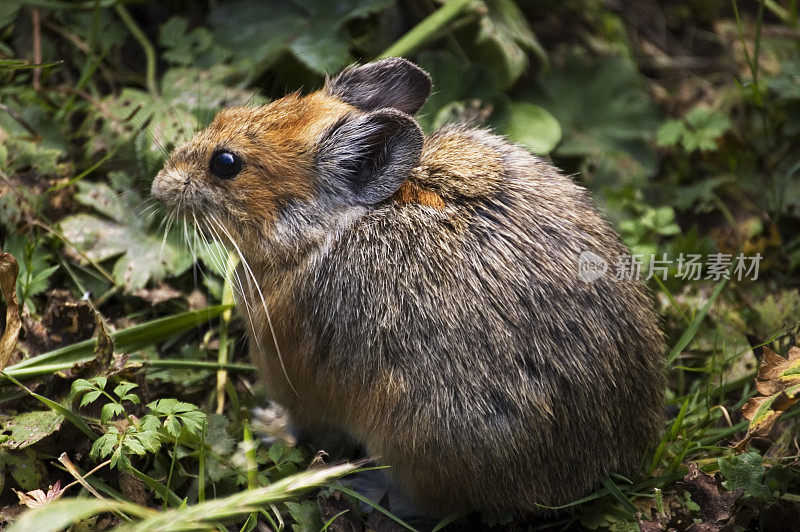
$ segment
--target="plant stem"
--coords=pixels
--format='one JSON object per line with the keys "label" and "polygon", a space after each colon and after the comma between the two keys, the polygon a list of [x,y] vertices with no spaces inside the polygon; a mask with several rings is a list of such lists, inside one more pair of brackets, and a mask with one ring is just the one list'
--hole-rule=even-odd
{"label": "plant stem", "polygon": [[[228,361],[228,350],[229,344],[228,335],[229,325],[232,315],[232,307],[222,313],[220,322],[219,333],[219,342],[218,361],[220,368],[217,372],[216,395],[217,404],[216,411],[217,414],[223,414],[225,403],[225,384],[228,377],[228,373],[224,366]],[[231,282],[238,263],[238,255],[234,253],[229,253],[226,265],[224,285],[221,304],[233,306],[234,302],[233,290]]]}
{"label": "plant stem", "polygon": [[153,45],[122,4],[117,3],[114,7],[122,21],[137,41],[138,41],[144,52],[146,61],[146,82],[148,90],[152,95],[157,95],[158,91],[155,78],[156,64],[156,56],[155,49]]}
{"label": "plant stem", "polygon": [[410,54],[432,37],[441,28],[456,17],[472,0],[449,0],[446,4],[431,14],[415,26],[381,54],[378,58],[383,58],[396,56],[401,57]]}

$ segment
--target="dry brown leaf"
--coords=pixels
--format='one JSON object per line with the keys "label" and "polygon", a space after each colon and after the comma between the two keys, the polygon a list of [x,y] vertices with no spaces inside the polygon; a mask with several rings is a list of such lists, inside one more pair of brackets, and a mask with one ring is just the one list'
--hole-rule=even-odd
{"label": "dry brown leaf", "polygon": [[16,259],[10,253],[0,253],[0,290],[7,306],[5,329],[0,340],[0,371],[5,368],[12,355],[15,348],[21,327],[21,323],[19,311],[19,304],[16,291],[16,281],[19,269]]}
{"label": "dry brown leaf", "polygon": [[744,439],[735,445],[737,451],[742,452],[746,449],[749,442],[753,437],[764,437],[768,435],[772,428],[784,412],[800,400],[800,347],[795,346],[790,349],[787,359],[765,347],[756,380],[756,389],[762,396],[751,398],[742,408],[743,416],[750,421],[747,433]]}
{"label": "dry brown leaf", "polygon": [[67,487],[61,488],[60,480],[53,485],[49,487],[47,493],[40,489],[27,492],[27,493],[14,490],[20,500],[20,504],[28,506],[30,508],[38,508],[46,505],[60,498]]}

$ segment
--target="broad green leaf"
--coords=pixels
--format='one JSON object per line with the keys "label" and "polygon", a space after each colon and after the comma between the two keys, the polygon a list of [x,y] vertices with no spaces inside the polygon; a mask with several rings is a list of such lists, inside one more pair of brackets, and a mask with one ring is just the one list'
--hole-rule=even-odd
{"label": "broad green leaf", "polygon": [[537,105],[526,102],[511,102],[504,123],[500,122],[500,126],[505,132],[509,139],[526,147],[531,151],[538,154],[546,154],[551,152],[561,139],[561,128],[557,120],[545,109]]}
{"label": "broad green leaf", "polygon": [[180,275],[190,267],[193,261],[191,254],[180,244],[181,238],[176,228],[168,234],[166,240],[153,234],[149,234],[138,224],[125,225],[84,213],[80,213],[66,218],[61,221],[62,232],[68,241],[92,260],[99,262],[116,256],[120,256],[114,265],[112,272],[116,283],[130,292],[143,287],[151,280],[157,281],[168,275]]}
{"label": "broad green leaf", "polygon": [[[460,32],[464,45],[473,61],[484,66],[494,74],[503,88],[509,88],[526,70],[529,62],[527,52],[535,52],[541,61],[546,61],[545,53],[529,26],[524,15],[513,0],[482,0],[486,14],[477,21],[477,28],[470,27]],[[473,44],[468,41],[471,35],[475,35]]]}
{"label": "broad green leaf", "polygon": [[11,416],[0,416],[0,432],[8,437],[0,443],[0,447],[11,449],[22,449],[35,443],[58,430],[64,419],[63,415],[52,410],[38,411],[25,412]]}
{"label": "broad green leaf", "polygon": [[560,70],[554,68],[540,76],[538,88],[532,91],[521,91],[518,97],[531,101],[547,109],[560,124],[563,132],[563,140],[556,150],[557,155],[572,157],[591,157],[602,160],[614,156],[618,153],[627,155],[640,166],[643,174],[650,175],[656,171],[656,159],[650,145],[659,122],[658,110],[643,87],[642,77],[631,63],[619,58],[605,58],[589,64],[579,58],[570,56]]}
{"label": "broad green leaf", "polygon": [[334,2],[323,0],[299,0],[295,2],[267,3],[250,0],[240,0],[218,4],[211,12],[208,19],[217,40],[245,60],[253,76],[274,62],[283,54],[289,52],[310,69],[320,74],[331,73],[353,61],[350,52],[350,38],[345,25],[350,20],[378,12],[392,4],[391,0],[341,0]]}
{"label": "broad green leaf", "polygon": [[762,456],[752,451],[739,455],[734,455],[719,459],[720,472],[725,479],[723,483],[724,487],[730,490],[742,488],[746,496],[753,497],[763,500],[769,499],[772,495],[772,491],[764,485],[764,469]]}
{"label": "broad green leaf", "polygon": [[466,102],[472,100],[477,100],[485,104],[495,99],[499,94],[499,89],[495,76],[484,68],[470,63],[465,63],[449,52],[442,51],[419,53],[417,64],[431,74],[434,85],[434,89],[427,102],[417,115],[417,119],[426,131],[431,132],[441,126],[445,121],[441,115],[442,111],[456,102]]}
{"label": "broad green leaf", "polygon": [[320,530],[322,526],[322,515],[319,504],[316,500],[311,500],[300,503],[290,502],[285,503],[288,509],[290,514],[295,521],[294,530],[297,532],[307,532]]}
{"label": "broad green leaf", "polygon": [[15,482],[24,490],[28,491],[40,488],[44,482],[47,474],[41,455],[35,452],[32,448],[28,448],[16,450],[7,449],[0,447],[0,472],[7,468]]}

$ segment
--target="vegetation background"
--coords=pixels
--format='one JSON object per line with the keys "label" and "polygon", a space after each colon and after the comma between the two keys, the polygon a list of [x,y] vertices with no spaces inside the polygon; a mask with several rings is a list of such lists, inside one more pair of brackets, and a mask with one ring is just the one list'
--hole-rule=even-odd
{"label": "vegetation background", "polygon": [[[241,327],[231,312],[232,288],[226,277],[235,263],[218,245],[199,245],[186,225],[164,223],[164,213],[148,198],[149,184],[171,148],[203,126],[220,107],[265,102],[297,89],[309,92],[346,64],[392,54],[413,59],[432,74],[436,90],[418,118],[427,131],[463,117],[479,120],[555,163],[586,187],[649,272],[651,256],[668,264],[649,280],[668,336],[669,415],[662,443],[645,458],[640,477],[608,477],[597,491],[560,512],[530,519],[510,515],[452,516],[439,526],[623,530],[788,530],[800,527],[800,452],[796,402],[800,387],[800,303],[800,30],[797,0],[605,0],[310,0],[270,1],[4,0],[0,5],[0,243],[18,264],[18,276],[5,255],[0,265],[7,322],[0,348],[0,398],[0,523],[13,523],[12,530],[103,529],[119,525],[138,530],[231,529],[355,530],[411,528],[382,508],[366,512],[354,493],[334,480],[353,467],[322,468],[309,450],[259,440],[260,430],[281,430],[281,416],[267,408],[251,419],[251,407],[266,404],[245,354]],[[732,269],[688,280],[679,258],[697,254],[733,262],[738,254],[761,257],[757,279],[737,277]]]}

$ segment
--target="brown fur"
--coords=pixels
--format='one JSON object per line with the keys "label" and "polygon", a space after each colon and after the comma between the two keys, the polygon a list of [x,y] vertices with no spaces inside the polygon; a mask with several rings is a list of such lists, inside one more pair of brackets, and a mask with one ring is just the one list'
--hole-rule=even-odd
{"label": "brown fur", "polygon": [[[467,508],[536,511],[543,505],[564,504],[585,495],[609,472],[634,473],[645,451],[659,436],[663,400],[662,339],[647,289],[641,282],[606,276],[589,283],[578,279],[578,255],[588,250],[612,264],[627,250],[605,220],[594,209],[584,190],[543,161],[487,131],[460,127],[445,128],[417,143],[422,133],[409,116],[379,108],[385,93],[388,106],[416,112],[430,89],[428,76],[404,60],[394,59],[349,69],[322,91],[305,97],[294,94],[263,107],[223,110],[209,127],[176,152],[152,186],[154,194],[172,206],[186,210],[221,235],[242,255],[240,306],[247,325],[252,355],[273,398],[285,406],[303,433],[343,433],[390,467],[388,474],[407,496],[436,516]],[[237,151],[245,163],[236,179],[219,180],[208,171],[208,156],[219,147]],[[396,187],[367,188],[376,176],[397,181]],[[411,84],[413,89],[381,87],[381,83]],[[346,126],[367,123],[368,131],[360,132]],[[341,137],[353,141],[353,150],[341,145]]]}

